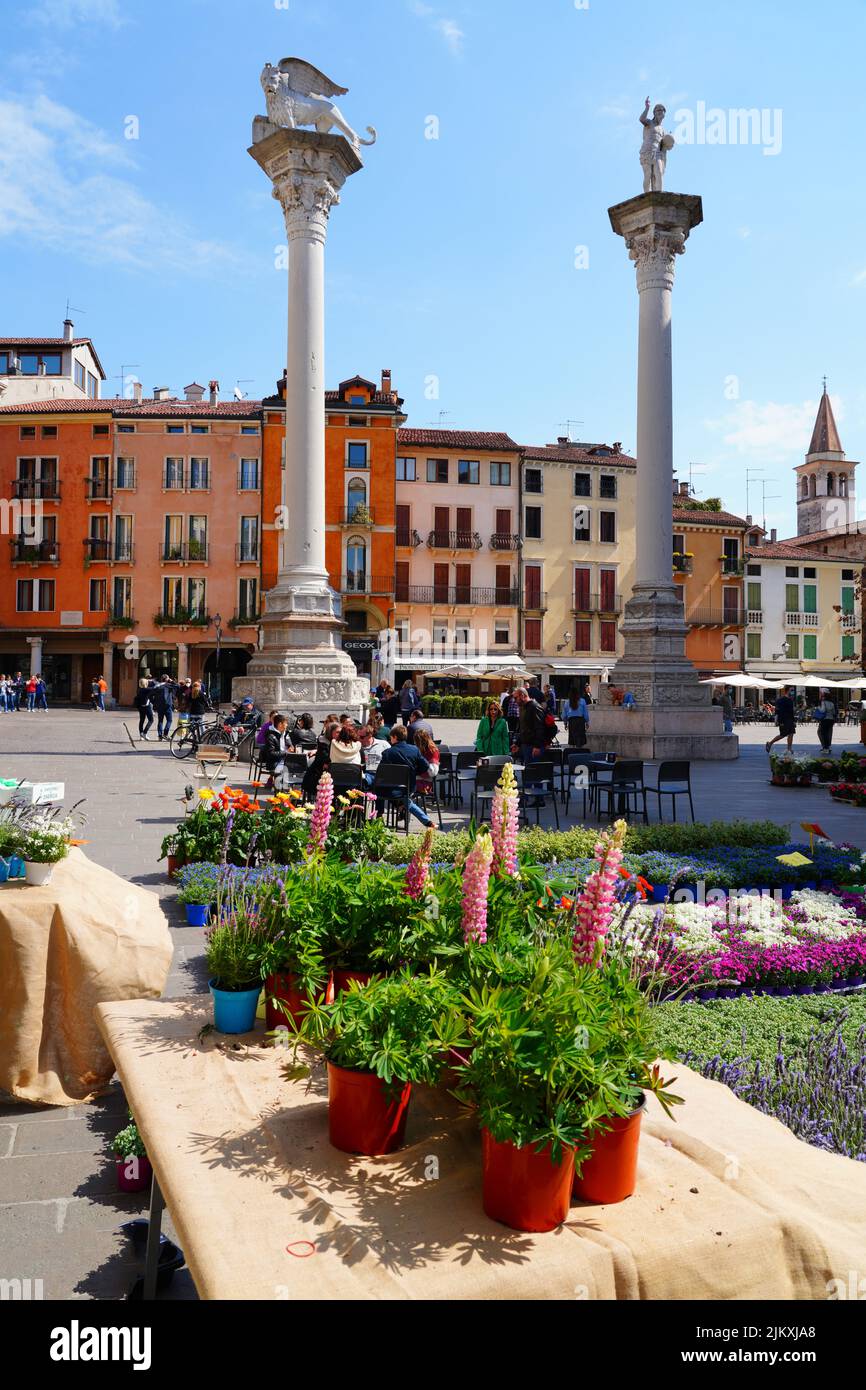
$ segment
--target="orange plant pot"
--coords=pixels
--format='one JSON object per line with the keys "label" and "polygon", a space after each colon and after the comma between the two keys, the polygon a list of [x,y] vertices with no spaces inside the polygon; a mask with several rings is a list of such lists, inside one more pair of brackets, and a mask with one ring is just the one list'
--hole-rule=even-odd
{"label": "orange plant pot", "polygon": [[531,1145],[519,1148],[509,1141],[497,1142],[487,1130],[482,1130],[483,1200],[484,1211],[490,1218],[514,1229],[534,1233],[550,1232],[562,1224],[568,1216],[574,1177],[574,1150],[564,1150],[559,1164],[552,1162],[550,1145],[537,1155]]}
{"label": "orange plant pot", "polygon": [[633,1194],[636,1184],[641,1121],[646,1105],[646,1096],[642,1095],[640,1104],[629,1118],[610,1118],[611,1129],[594,1140],[592,1152],[584,1162],[579,1176],[575,1174],[573,1195],[580,1200],[602,1205],[614,1204],[624,1201]]}
{"label": "orange plant pot", "polygon": [[332,999],[328,1002],[333,1002],[333,997],[346,990],[350,981],[356,981],[363,985],[368,983],[373,977],[372,972],[335,969],[332,973]]}
{"label": "orange plant pot", "polygon": [[403,1143],[412,1085],[408,1083],[399,1092],[389,1087],[374,1073],[351,1071],[328,1062],[329,1136],[331,1144],[341,1151],[369,1156],[383,1155],[396,1151]]}
{"label": "orange plant pot", "polygon": [[287,1026],[286,1014],[273,1001],[277,999],[284,1002],[290,1015],[297,1023],[301,1022],[308,1005],[308,997],[298,988],[296,976],[290,974],[276,974],[267,977],[265,983],[265,1005],[266,1025],[269,1030]]}

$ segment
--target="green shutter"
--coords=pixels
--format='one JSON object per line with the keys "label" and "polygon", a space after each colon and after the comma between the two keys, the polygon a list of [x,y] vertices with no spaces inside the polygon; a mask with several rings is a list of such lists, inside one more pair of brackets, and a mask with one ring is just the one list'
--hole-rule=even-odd
{"label": "green shutter", "polygon": [[790,659],[800,659],[800,639],[798,634],[789,634],[787,638],[787,657]]}
{"label": "green shutter", "polygon": [[756,582],[752,582],[747,585],[747,608],[752,611],[761,611],[762,607],[762,587],[760,583]]}
{"label": "green shutter", "polygon": [[803,660],[817,661],[817,636],[813,635],[804,635],[803,640]]}
{"label": "green shutter", "polygon": [[842,654],[843,660],[853,660],[855,653],[855,640],[853,635],[843,635],[842,642]]}
{"label": "green shutter", "polygon": [[810,614],[817,614],[817,586],[813,584],[807,584],[803,586],[803,612]]}
{"label": "green shutter", "polygon": [[799,602],[799,585],[795,584],[787,584],[785,592],[786,594],[786,612],[792,613],[796,613],[800,611]]}
{"label": "green shutter", "polygon": [[761,634],[757,633],[749,633],[747,636],[747,657],[750,659],[761,659]]}
{"label": "green shutter", "polygon": [[842,613],[848,615],[853,615],[855,611],[855,589],[852,587],[843,587],[842,592]]}

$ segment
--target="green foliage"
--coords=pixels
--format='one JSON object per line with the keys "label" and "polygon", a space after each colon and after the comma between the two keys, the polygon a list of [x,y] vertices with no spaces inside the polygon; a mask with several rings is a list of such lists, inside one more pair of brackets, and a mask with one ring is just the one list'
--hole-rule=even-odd
{"label": "green foliage", "polygon": [[[686,854],[722,845],[739,847],[786,844],[789,837],[788,827],[768,822],[733,821],[690,824],[629,825],[626,838],[626,852],[635,854],[653,851]],[[534,828],[522,830],[519,835],[520,858],[531,863],[545,864],[592,857],[600,830],[578,826],[566,831],[558,832]],[[431,858],[434,864],[456,863],[463,858],[471,846],[472,838],[467,830],[435,834]],[[392,835],[382,858],[392,864],[406,863],[420,846],[423,836]]]}
{"label": "green foliage", "polygon": [[728,1062],[746,1056],[772,1070],[782,1038],[785,1054],[794,1058],[805,1056],[809,1038],[817,1030],[828,1031],[844,1016],[841,1035],[850,1046],[856,1046],[859,1029],[866,1024],[866,994],[856,994],[843,997],[811,996],[784,999],[768,996],[695,1004],[664,1004],[653,1012],[653,1032],[660,1050],[680,1056],[689,1052],[706,1061],[717,1056]]}
{"label": "green foliage", "polygon": [[127,1159],[133,1157],[142,1159],[147,1157],[145,1146],[137,1127],[135,1120],[131,1119],[129,1123],[115,1136],[112,1142],[112,1151],[118,1159]]}
{"label": "green foliage", "polygon": [[197,905],[210,907],[216,899],[217,881],[214,867],[209,864],[194,862],[191,868],[185,870],[182,890],[178,894],[178,902],[182,905]]}
{"label": "green foliage", "polygon": [[437,972],[418,977],[408,972],[374,980],[361,988],[354,982],[330,1004],[312,1002],[297,1030],[298,1040],[309,1043],[335,1065],[348,1070],[375,1073],[387,1084],[437,1083],[450,1049],[468,1045],[463,1035],[453,987]]}
{"label": "green foliage", "polygon": [[217,988],[232,992],[251,989],[260,982],[268,944],[268,934],[257,904],[251,895],[233,887],[224,899],[217,899],[217,922],[207,931],[205,952],[209,974]]}

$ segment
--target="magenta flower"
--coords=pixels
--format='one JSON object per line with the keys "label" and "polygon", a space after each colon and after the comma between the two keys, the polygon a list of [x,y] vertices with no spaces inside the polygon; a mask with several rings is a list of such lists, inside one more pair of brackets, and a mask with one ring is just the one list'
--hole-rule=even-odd
{"label": "magenta flower", "polygon": [[491,817],[491,827],[493,847],[493,875],[499,877],[518,877],[518,859],[519,793],[511,764],[506,764],[494,795]]}
{"label": "magenta flower", "polygon": [[333,810],[334,788],[330,773],[324,771],[319,780],[314,808],[311,816],[307,855],[311,858],[324,852],[327,840],[328,830]]}
{"label": "magenta flower", "polygon": [[405,882],[407,895],[414,900],[419,900],[424,896],[428,881],[434,831],[430,828],[426,832],[421,845],[408,866]]}
{"label": "magenta flower", "polygon": [[623,820],[616,822],[613,830],[604,834],[595,848],[595,858],[600,866],[589,877],[576,905],[573,938],[574,957],[577,963],[589,965],[599,962],[604,950],[604,941],[610,927],[616,902],[616,892],[627,827]]}
{"label": "magenta flower", "polygon": [[465,943],[473,940],[482,945],[487,941],[487,921],[488,891],[494,851],[493,840],[486,834],[477,838],[465,862],[463,873],[462,924]]}

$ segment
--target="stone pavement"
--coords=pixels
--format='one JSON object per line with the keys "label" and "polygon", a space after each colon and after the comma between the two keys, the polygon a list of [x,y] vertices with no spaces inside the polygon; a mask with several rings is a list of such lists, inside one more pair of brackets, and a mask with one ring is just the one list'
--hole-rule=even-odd
{"label": "stone pavement", "polygon": [[[56,1111],[0,1101],[0,1279],[42,1279],[45,1298],[121,1299],[139,1269],[117,1228],[121,1222],[145,1211],[145,1198],[117,1195],[108,1140],[126,1121],[125,1102],[117,1084],[98,1102]],[[187,927],[157,857],[161,839],[179,819],[184,787],[193,782],[194,766],[178,762],[158,743],[131,745],[123,725],[136,730],[134,717],[122,711],[104,715],[78,710],[0,716],[0,776],[66,781],[66,807],[83,798],[89,856],[117,873],[158,893],[168,916],[174,944],[174,958],[166,992],[171,997],[206,989],[201,930]],[[818,821],[833,838],[866,847],[866,812],[833,803],[824,790],[770,787],[763,725],[743,730],[739,762],[695,764],[692,772],[698,819],[768,818],[789,825],[795,839],[801,820]],[[471,746],[476,725],[463,721],[436,721],[436,734],[454,749]],[[858,728],[839,728],[836,748],[860,748]],[[168,1297],[196,1297],[187,1274],[179,1275]],[[797,738],[799,752],[818,751],[814,728],[808,727]],[[466,824],[467,811],[445,813],[446,825]],[[553,824],[548,811],[541,823]]]}

